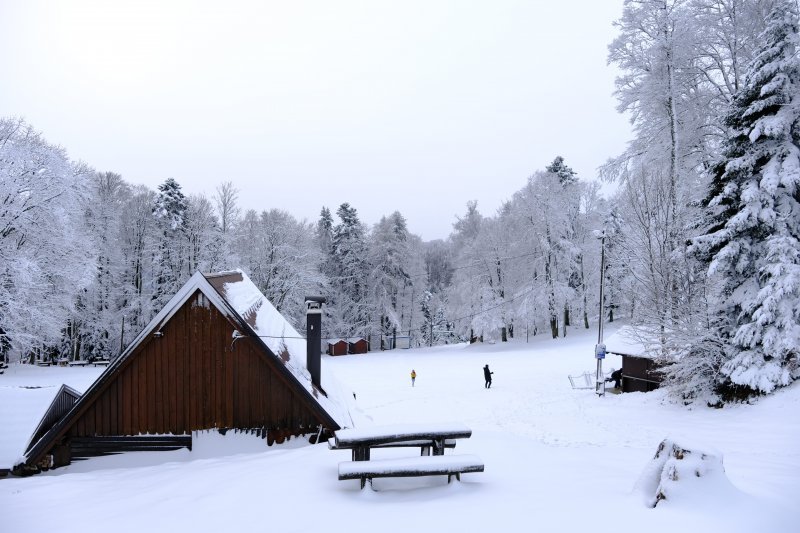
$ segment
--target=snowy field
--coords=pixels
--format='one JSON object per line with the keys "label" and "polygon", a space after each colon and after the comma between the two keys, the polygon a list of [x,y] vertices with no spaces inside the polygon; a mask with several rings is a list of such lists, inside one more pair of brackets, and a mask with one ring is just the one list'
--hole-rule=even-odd
{"label": "snowy field", "polygon": [[[337,481],[337,462],[349,460],[349,452],[328,450],[325,445],[311,446],[301,439],[269,448],[253,436],[205,433],[196,438],[194,451],[134,453],[85,461],[30,478],[0,478],[0,532],[154,532],[293,531],[368,532],[448,531],[709,532],[795,532],[800,530],[800,415],[800,387],[796,385],[754,404],[715,409],[682,407],[666,402],[663,392],[596,395],[591,391],[571,389],[566,376],[593,369],[594,333],[576,331],[567,338],[550,342],[541,336],[526,345],[524,339],[504,345],[463,345],[323,359],[323,363],[356,395],[362,424],[461,422],[473,428],[473,438],[459,441],[453,453],[476,454],[485,462],[485,473],[464,474],[460,483],[447,484],[445,477],[374,480],[375,491],[359,489],[359,481]],[[725,475],[685,479],[673,497],[650,509],[634,487],[664,437],[724,455]],[[30,368],[14,371],[14,365],[0,379],[0,389],[66,382],[82,392],[88,385],[86,377],[101,369]],[[373,458],[412,455],[411,449],[373,451]],[[495,373],[492,389],[484,390],[482,368],[487,363]],[[621,362],[612,356],[604,366],[618,368]],[[412,389],[409,374],[412,368],[417,372],[416,386]]]}

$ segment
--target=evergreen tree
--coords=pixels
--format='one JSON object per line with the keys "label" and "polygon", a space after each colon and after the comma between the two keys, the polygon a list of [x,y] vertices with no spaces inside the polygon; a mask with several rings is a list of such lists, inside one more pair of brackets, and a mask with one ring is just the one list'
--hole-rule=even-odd
{"label": "evergreen tree", "polygon": [[332,228],[330,279],[332,287],[333,306],[336,312],[333,325],[335,332],[350,335],[360,335],[366,333],[370,312],[368,303],[366,282],[368,275],[367,248],[365,230],[358,217],[357,210],[344,202],[336,212],[341,222]]}
{"label": "evergreen tree", "polygon": [[768,19],[768,24],[760,39],[763,44],[756,54],[727,118],[730,133],[722,160],[714,169],[712,186],[706,205],[707,232],[694,240],[694,251],[708,262],[708,277],[715,281],[719,302],[718,315],[724,319],[723,330],[727,337],[726,354],[720,366],[720,390],[725,394],[767,393],[799,377],[797,348],[800,344],[800,107],[800,71],[797,8],[793,0],[778,1]]}
{"label": "evergreen tree", "polygon": [[565,186],[576,183],[578,179],[575,171],[568,166],[564,164],[564,160],[562,156],[557,156],[551,164],[545,168],[547,171],[557,175],[562,186]]}
{"label": "evergreen tree", "polygon": [[155,309],[160,309],[177,291],[185,278],[189,279],[187,273],[183,272],[185,259],[181,247],[184,243],[182,237],[186,228],[186,214],[188,207],[186,198],[181,190],[181,186],[172,178],[168,178],[165,182],[158,187],[159,192],[152,211],[160,230],[160,239],[154,260],[157,271],[155,282],[155,290],[153,296]]}

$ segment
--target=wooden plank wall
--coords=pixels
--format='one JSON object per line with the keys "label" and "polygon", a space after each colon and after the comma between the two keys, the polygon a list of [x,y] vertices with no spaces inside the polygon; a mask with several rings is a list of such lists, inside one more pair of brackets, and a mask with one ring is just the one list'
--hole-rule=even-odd
{"label": "wooden plank wall", "polygon": [[289,388],[287,378],[277,370],[275,361],[252,339],[242,338],[233,342],[233,326],[199,291],[176,313],[162,329],[163,336],[149,338],[118,372],[71,428],[67,435],[76,437],[152,434],[184,434],[195,430],[214,429],[272,430],[281,442],[284,436],[312,432],[321,422],[305,401]]}

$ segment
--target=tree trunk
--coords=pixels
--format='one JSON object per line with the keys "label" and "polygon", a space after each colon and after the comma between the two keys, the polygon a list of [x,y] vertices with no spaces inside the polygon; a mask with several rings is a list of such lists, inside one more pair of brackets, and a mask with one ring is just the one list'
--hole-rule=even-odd
{"label": "tree trunk", "polygon": [[508,340],[507,333],[507,329],[505,326],[501,328],[501,342],[507,342]]}

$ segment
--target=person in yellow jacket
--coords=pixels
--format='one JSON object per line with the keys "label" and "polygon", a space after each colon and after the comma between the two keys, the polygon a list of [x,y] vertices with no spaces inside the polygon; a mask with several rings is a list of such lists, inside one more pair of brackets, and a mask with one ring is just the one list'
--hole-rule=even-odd
{"label": "person in yellow jacket", "polygon": [[414,369],[413,368],[410,375],[411,377],[412,387],[414,387],[416,377],[416,373]]}

